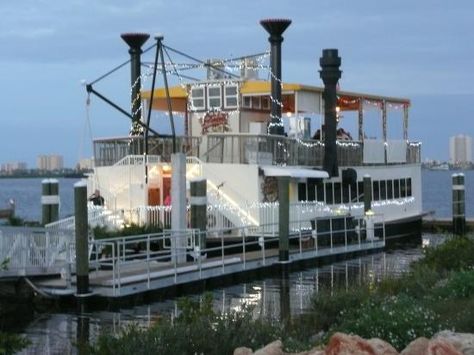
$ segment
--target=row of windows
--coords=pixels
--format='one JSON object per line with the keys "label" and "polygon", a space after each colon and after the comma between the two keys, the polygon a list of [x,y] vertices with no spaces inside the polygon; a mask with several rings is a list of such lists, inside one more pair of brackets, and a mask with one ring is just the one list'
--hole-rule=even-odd
{"label": "row of windows", "polygon": [[243,96],[243,101],[242,105],[244,108],[255,109],[270,110],[271,106],[270,101],[270,97],[268,96]]}
{"label": "row of windows", "polygon": [[[320,180],[308,179],[308,182],[298,184],[298,201],[320,201],[329,204],[336,204],[354,202],[363,202],[364,196],[364,187],[362,181],[350,184],[343,184],[340,182],[330,182],[324,183]],[[411,178],[402,178],[404,179],[384,180],[378,180],[372,181],[372,201],[386,200],[409,197],[412,197],[412,183]]]}
{"label": "row of windows", "polygon": [[191,89],[191,98],[192,106],[195,110],[220,109],[232,109],[238,107],[238,89],[237,85],[227,85],[223,86],[219,85],[210,85],[206,86],[195,87]]}

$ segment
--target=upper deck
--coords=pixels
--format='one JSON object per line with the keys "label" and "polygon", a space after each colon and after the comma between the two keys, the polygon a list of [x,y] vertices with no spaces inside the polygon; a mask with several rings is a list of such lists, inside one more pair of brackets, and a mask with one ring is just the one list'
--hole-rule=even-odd
{"label": "upper deck", "polygon": [[[189,156],[199,157],[203,162],[218,163],[298,166],[321,167],[324,153],[324,144],[321,140],[288,138],[283,136],[221,133],[210,133],[203,137],[177,137],[176,141],[177,151],[182,152]],[[362,141],[337,141],[337,153],[339,166],[351,166],[420,163],[421,154],[419,143],[400,140],[390,140],[386,142],[373,139],[366,139]],[[145,150],[145,141],[143,137],[123,137],[117,138],[98,139],[94,141],[95,166],[110,166],[117,163],[128,155],[141,155]],[[169,162],[173,150],[172,138],[148,138],[148,154],[160,157],[162,162]]]}

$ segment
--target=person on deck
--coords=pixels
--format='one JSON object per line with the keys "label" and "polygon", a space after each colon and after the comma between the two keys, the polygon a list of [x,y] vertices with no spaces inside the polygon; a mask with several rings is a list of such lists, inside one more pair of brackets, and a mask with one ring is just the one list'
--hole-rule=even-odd
{"label": "person on deck", "polygon": [[95,206],[104,206],[104,199],[100,194],[100,192],[97,188],[94,193],[89,199],[93,204]]}

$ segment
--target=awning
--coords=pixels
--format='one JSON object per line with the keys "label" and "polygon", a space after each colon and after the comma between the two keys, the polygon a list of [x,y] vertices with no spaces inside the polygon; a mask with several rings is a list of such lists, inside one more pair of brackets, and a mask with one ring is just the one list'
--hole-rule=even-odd
{"label": "awning", "polygon": [[329,178],[327,171],[309,169],[297,167],[287,167],[265,166],[260,166],[266,176],[288,176],[294,178]]}

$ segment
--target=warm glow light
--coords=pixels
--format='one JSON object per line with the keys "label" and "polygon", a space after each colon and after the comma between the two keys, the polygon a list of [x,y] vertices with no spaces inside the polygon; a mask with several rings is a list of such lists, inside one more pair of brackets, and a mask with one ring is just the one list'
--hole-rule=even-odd
{"label": "warm glow light", "polygon": [[172,169],[170,165],[163,165],[162,168],[163,173],[170,173]]}

